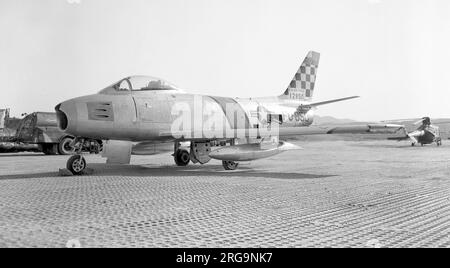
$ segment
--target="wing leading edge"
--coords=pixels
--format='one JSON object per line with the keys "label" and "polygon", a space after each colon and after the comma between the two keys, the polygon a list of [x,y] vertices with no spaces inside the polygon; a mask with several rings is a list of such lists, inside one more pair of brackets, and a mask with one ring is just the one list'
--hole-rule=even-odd
{"label": "wing leading edge", "polygon": [[323,126],[301,127],[286,127],[280,128],[276,131],[264,128],[254,130],[246,129],[236,129],[218,132],[219,131],[189,131],[167,132],[161,132],[160,137],[162,138],[180,140],[203,140],[226,139],[243,138],[250,137],[251,130],[253,133],[257,133],[257,137],[267,137],[274,136],[275,133],[280,138],[308,135],[347,134],[394,134],[401,130],[405,130],[403,125],[389,124],[363,124],[359,125],[337,126]]}

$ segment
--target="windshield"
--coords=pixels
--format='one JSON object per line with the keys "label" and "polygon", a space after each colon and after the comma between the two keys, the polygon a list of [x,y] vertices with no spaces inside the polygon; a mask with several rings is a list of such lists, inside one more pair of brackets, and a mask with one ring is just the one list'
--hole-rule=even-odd
{"label": "windshield", "polygon": [[177,88],[173,85],[164,80],[157,78],[145,76],[135,76],[128,78],[129,83],[130,82],[132,91],[133,90],[164,90],[175,89]]}
{"label": "windshield", "polygon": [[123,79],[120,82],[116,84],[118,90],[132,90],[136,91],[145,90],[165,90],[176,89],[176,87],[168,82],[162,79],[146,76],[134,76]]}
{"label": "windshield", "polygon": [[176,86],[162,79],[157,78],[148,76],[132,76],[123,79],[107,88],[101,91],[100,93],[111,94],[111,91],[117,91],[124,92],[135,91],[158,90],[178,90]]}

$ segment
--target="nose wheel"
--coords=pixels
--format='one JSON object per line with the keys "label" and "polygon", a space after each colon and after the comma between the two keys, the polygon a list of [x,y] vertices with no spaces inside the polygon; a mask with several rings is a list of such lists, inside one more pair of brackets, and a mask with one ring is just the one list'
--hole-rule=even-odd
{"label": "nose wheel", "polygon": [[87,166],[85,158],[81,155],[72,155],[67,162],[67,168],[72,174],[77,175],[81,175],[86,168]]}
{"label": "nose wheel", "polygon": [[85,159],[82,155],[83,143],[84,145],[85,139],[76,137],[68,146],[72,147],[75,154],[70,157],[67,162],[66,167],[73,175],[82,175],[82,174],[85,170],[87,166],[86,160]]}

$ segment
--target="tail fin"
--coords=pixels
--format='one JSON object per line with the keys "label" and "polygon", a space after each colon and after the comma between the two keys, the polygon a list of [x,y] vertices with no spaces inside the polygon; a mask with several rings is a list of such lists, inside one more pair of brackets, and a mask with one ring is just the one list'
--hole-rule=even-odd
{"label": "tail fin", "polygon": [[302,64],[294,76],[291,82],[288,87],[284,93],[280,98],[285,99],[311,101],[314,93],[314,89],[316,81],[317,72],[320,58],[320,54],[314,51],[310,51],[304,60]]}

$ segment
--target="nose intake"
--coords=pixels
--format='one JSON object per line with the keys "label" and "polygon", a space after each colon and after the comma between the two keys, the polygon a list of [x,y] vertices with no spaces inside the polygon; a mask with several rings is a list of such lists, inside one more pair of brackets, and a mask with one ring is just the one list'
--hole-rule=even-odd
{"label": "nose intake", "polygon": [[55,108],[57,119],[57,123],[59,128],[63,131],[64,131],[67,129],[68,125],[68,121],[67,116],[60,108],[61,108],[61,104],[58,104]]}

